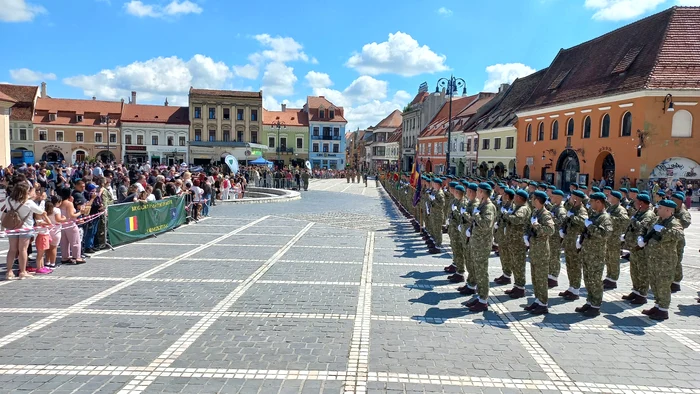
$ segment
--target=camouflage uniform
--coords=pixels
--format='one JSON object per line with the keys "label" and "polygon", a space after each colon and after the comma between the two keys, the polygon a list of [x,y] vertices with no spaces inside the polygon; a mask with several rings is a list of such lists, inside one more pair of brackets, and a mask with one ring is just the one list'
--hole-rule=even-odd
{"label": "camouflage uniform", "polygon": [[509,256],[508,261],[509,268],[514,272],[514,286],[524,290],[526,282],[526,258],[527,248],[523,240],[527,226],[530,220],[532,212],[527,204],[519,205],[516,203],[513,207],[513,213],[505,215],[506,225],[504,230],[505,236],[505,243],[504,248],[507,248]]}
{"label": "camouflage uniform", "polygon": [[635,203],[634,199],[627,199],[627,204],[625,207],[626,211],[627,209],[628,217],[630,218],[634,217],[637,212],[637,210],[635,207]]}
{"label": "camouflage uniform", "polygon": [[567,212],[567,216],[562,227],[565,236],[563,241],[563,245],[565,254],[566,268],[570,286],[569,291],[577,295],[581,286],[582,266],[581,257],[576,247],[576,241],[578,237],[583,231],[585,227],[584,224],[585,220],[588,219],[588,213],[584,205],[580,205],[577,207],[573,207]]}
{"label": "camouflage uniform", "polygon": [[637,241],[637,237],[646,235],[653,226],[657,218],[650,208],[645,211],[638,211],[631,219],[625,235],[625,243],[630,252],[630,274],[632,281],[632,287],[633,293],[646,297],[648,293],[649,283],[648,263],[645,249],[639,248]]}
{"label": "camouflage uniform", "polygon": [[555,233],[549,241],[549,279],[557,281],[561,270],[561,262],[560,258],[561,256],[562,242],[563,240],[558,233],[562,226],[567,216],[566,215],[567,211],[561,203],[557,205],[553,205],[550,212],[555,225]]}
{"label": "camouflage uniform", "polygon": [[430,219],[432,230],[430,232],[437,247],[442,245],[442,225],[444,222],[445,215],[443,211],[445,204],[445,195],[442,189],[438,188],[434,193],[430,203],[432,204],[430,210],[431,212]]}
{"label": "camouflage uniform", "polygon": [[506,223],[505,219],[506,213],[512,208],[512,201],[503,203],[501,208],[497,212],[496,222],[494,226],[496,228],[494,232],[494,242],[499,245],[499,255],[501,263],[503,275],[509,279],[512,275],[512,270],[510,262],[510,256],[509,249],[507,248],[505,235]]}
{"label": "camouflage uniform", "polygon": [[460,238],[462,242],[464,261],[463,265],[468,275],[466,282],[467,286],[471,289],[475,289],[477,284],[474,266],[474,261],[472,251],[473,243],[470,242],[471,238],[466,235],[466,230],[472,231],[474,219],[473,212],[476,207],[480,205],[479,199],[475,197],[472,201],[465,198],[466,202],[464,210],[461,215],[462,224]]}
{"label": "camouflage uniform", "polygon": [[488,298],[489,292],[488,259],[490,254],[493,241],[493,226],[495,222],[496,213],[496,209],[490,199],[484,199],[472,216],[474,220],[471,229],[471,237],[470,242],[473,267],[475,274],[476,286],[479,299],[482,303],[486,303]]}
{"label": "camouflage uniform", "polygon": [[[550,247],[549,245],[550,239],[555,232],[555,223],[550,212],[545,208],[533,211],[528,228],[530,248],[529,254],[531,267],[531,276],[535,298],[542,305],[547,305],[548,301],[548,277],[550,257]],[[554,241],[558,243],[559,239],[558,235]]]}
{"label": "camouflage uniform", "polygon": [[683,241],[684,235],[682,224],[674,215],[664,220],[659,220],[657,224],[662,227],[657,232],[653,226],[651,230],[644,238],[649,240],[644,249],[651,264],[650,265],[651,288],[653,292],[657,306],[664,311],[669,308],[671,299],[671,284],[678,259],[677,250],[677,245]]}
{"label": "camouflage uniform", "polygon": [[597,308],[602,304],[603,290],[602,276],[605,265],[604,261],[607,241],[613,231],[613,224],[609,214],[604,211],[600,213],[593,212],[588,223],[591,223],[585,229],[581,236],[581,248],[584,282],[587,292],[587,304]]}
{"label": "camouflage uniform", "polygon": [[462,243],[459,239],[459,235],[458,227],[461,223],[460,210],[462,207],[462,202],[453,197],[451,197],[452,202],[448,209],[449,224],[448,225],[448,233],[450,240],[450,245],[452,250],[453,264],[459,269],[462,265],[462,270],[459,274],[463,275],[464,271],[463,266],[463,252]]}
{"label": "camouflage uniform", "polygon": [[606,274],[606,279],[616,283],[619,278],[620,270],[620,255],[619,240],[627,228],[630,220],[625,209],[620,204],[610,205],[607,211],[613,224],[613,230],[608,243],[605,256]]}
{"label": "camouflage uniform", "polygon": [[[684,234],[679,240],[677,246],[677,263],[675,267],[675,271],[673,281],[673,283],[679,285],[683,278],[682,259],[683,261],[684,249],[686,243]],[[674,213],[674,217],[678,220],[681,225],[683,229],[687,229],[691,223],[691,215],[685,207],[681,201]]]}

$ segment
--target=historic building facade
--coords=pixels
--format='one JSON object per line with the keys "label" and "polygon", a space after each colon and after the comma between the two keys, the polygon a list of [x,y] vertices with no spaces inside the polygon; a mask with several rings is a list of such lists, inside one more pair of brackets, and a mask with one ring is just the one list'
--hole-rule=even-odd
{"label": "historic building facade", "polygon": [[344,117],[344,109],[335,105],[323,96],[309,96],[303,110],[308,114],[311,149],[309,153],[309,159],[313,168],[335,169],[340,170],[344,169],[346,165],[345,158],[346,151],[345,142],[345,128],[347,121]]}
{"label": "historic building facade", "polygon": [[266,144],[268,148],[264,155],[265,159],[273,162],[278,166],[292,165],[294,167],[305,167],[305,163],[309,156],[308,150],[310,141],[309,136],[309,124],[308,113],[303,109],[287,108],[286,104],[282,104],[281,111],[273,111],[263,110],[263,137],[262,142]]}
{"label": "historic building facade", "polygon": [[388,149],[397,147],[395,145],[389,146],[390,140],[396,130],[402,123],[402,114],[400,110],[395,110],[376,125],[373,129],[372,140],[369,146],[367,147],[369,156],[369,168],[373,170],[377,170],[381,169],[386,170],[393,168],[397,165],[398,153]]}
{"label": "historic building facade", "polygon": [[189,108],[173,106],[165,105],[138,105],[133,98],[131,104],[125,104],[121,120],[121,139],[122,151],[124,155],[123,159],[125,163],[135,163],[148,162],[155,166],[160,165],[173,165],[189,162],[188,152],[189,132]]}
{"label": "historic building facade", "polygon": [[[9,137],[11,150],[25,150],[34,151],[34,140],[32,123],[35,105],[40,92],[38,86],[31,86],[4,84],[0,84],[0,92],[12,98],[16,101],[12,107],[10,112]],[[45,96],[46,84],[42,82],[42,90]]]}

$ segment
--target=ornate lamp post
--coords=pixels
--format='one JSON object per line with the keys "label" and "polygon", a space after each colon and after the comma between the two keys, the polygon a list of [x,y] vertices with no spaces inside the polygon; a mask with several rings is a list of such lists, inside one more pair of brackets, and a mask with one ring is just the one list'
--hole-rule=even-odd
{"label": "ornate lamp post", "polygon": [[448,127],[448,142],[446,156],[446,167],[447,165],[446,173],[451,174],[450,158],[451,148],[451,136],[452,122],[451,124],[452,116],[452,99],[455,91],[461,88],[462,90],[462,95],[466,95],[466,82],[461,78],[457,78],[451,75],[449,79],[445,78],[440,78],[437,83],[436,89],[436,93],[439,93],[441,88],[445,88],[447,93],[449,96],[449,104]]}
{"label": "ornate lamp post", "polygon": [[272,125],[272,129],[277,128],[277,160],[279,165],[280,157],[280,149],[281,149],[279,141],[280,141],[280,131],[282,128],[286,129],[286,123],[278,120],[277,121],[273,121]]}

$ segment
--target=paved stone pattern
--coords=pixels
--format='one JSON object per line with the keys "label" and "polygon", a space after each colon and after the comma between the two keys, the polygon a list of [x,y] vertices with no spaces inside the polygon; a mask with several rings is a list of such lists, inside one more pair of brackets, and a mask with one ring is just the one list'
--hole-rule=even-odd
{"label": "paved stone pattern", "polygon": [[[670,320],[656,325],[619,299],[630,287],[628,263],[623,263],[619,290],[607,292],[601,316],[585,320],[573,310],[583,302],[564,303],[555,295],[569,284],[563,270],[559,288],[551,290],[551,314],[536,318],[521,310],[532,298],[530,286],[527,299],[512,300],[503,294],[504,288],[492,288],[490,311],[472,316],[459,304],[467,298],[459,296],[441,269],[450,262],[449,246],[442,255],[431,255],[381,188],[337,180],[313,181],[301,200],[280,204],[226,205],[212,209],[214,217],[154,238],[94,255],[86,265],[60,268],[48,277],[0,283],[0,296],[5,302],[0,309],[0,392],[30,393],[402,393],[669,392],[700,393],[700,305],[695,302],[700,286],[700,227],[694,225],[688,230],[683,291],[674,295]],[[491,279],[500,274],[500,259],[492,254],[489,270]],[[7,241],[0,238],[0,252],[7,250]],[[700,223],[700,212],[692,211],[694,223]]]}

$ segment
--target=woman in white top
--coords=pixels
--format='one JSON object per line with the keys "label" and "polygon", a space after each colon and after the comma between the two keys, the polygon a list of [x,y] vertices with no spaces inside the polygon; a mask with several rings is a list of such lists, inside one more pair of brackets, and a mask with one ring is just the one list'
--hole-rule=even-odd
{"label": "woman in white top", "polygon": [[[33,228],[34,224],[34,214],[44,214],[44,208],[38,205],[32,200],[36,197],[35,190],[28,182],[19,182],[13,186],[11,194],[4,203],[3,211],[12,210],[16,210],[19,216],[23,221],[22,228]],[[18,277],[21,279],[33,277],[26,271],[27,265],[27,250],[32,237],[34,235],[32,231],[25,231],[18,234],[8,234],[9,248],[6,258],[7,270],[6,279],[11,280],[16,278],[13,272],[13,265],[16,257],[19,261],[19,272]],[[42,196],[42,205],[46,197],[44,193]]]}

